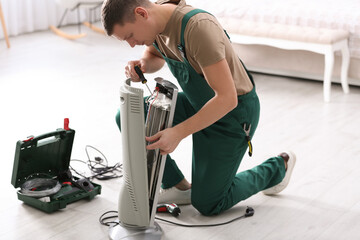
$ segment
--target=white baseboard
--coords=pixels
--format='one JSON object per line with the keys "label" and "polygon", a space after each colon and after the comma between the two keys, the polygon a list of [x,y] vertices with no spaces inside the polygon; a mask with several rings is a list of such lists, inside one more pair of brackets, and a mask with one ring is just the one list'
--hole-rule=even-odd
{"label": "white baseboard", "polygon": [[[300,72],[285,70],[269,69],[256,67],[250,66],[246,66],[249,71],[253,72],[269,74],[273,75],[277,75],[287,77],[292,77],[305,79],[319,81],[323,81],[324,76],[315,74]],[[348,81],[349,85],[358,86],[360,86],[360,83],[358,79],[350,78],[348,78]],[[332,79],[332,83],[341,83],[340,78],[341,77],[333,76]]]}

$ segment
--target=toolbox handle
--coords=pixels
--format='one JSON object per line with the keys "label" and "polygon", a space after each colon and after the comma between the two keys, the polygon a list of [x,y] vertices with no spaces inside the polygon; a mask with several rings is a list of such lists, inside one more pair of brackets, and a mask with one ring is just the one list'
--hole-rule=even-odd
{"label": "toolbox handle", "polygon": [[[28,142],[29,145],[34,145],[38,143],[38,141],[48,138],[52,137],[56,137],[60,136],[61,137],[65,135],[67,131],[63,129],[59,129],[59,130],[52,132],[40,135],[35,137],[29,141]],[[26,144],[27,142],[22,141]]]}

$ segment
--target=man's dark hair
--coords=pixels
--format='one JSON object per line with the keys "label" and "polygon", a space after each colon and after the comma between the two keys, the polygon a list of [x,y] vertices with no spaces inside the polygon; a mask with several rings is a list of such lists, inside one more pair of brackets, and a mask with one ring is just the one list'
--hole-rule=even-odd
{"label": "man's dark hair", "polygon": [[134,12],[135,8],[141,6],[146,7],[150,5],[149,0],[105,0],[102,6],[102,22],[107,35],[111,36],[113,33],[113,29],[115,24],[120,24],[122,27],[126,23],[135,21],[135,16]]}

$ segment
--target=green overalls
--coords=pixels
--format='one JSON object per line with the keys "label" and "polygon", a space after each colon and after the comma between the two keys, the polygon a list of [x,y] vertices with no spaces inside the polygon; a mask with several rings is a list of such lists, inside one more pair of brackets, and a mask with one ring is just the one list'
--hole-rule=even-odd
{"label": "green overalls", "polygon": [[[254,86],[251,92],[238,97],[238,106],[222,118],[210,126],[198,132],[193,134],[192,179],[192,193],[191,197],[192,205],[200,212],[205,215],[217,214],[232,207],[240,201],[246,199],[252,195],[280,183],[285,174],[284,160],[280,157],[270,158],[262,164],[244,172],[236,173],[243,157],[248,147],[247,139],[243,127],[251,125],[250,136],[253,136],[258,124],[260,105]],[[186,58],[185,52],[184,31],[188,21],[193,15],[206,11],[195,9],[184,16],[181,29],[181,43],[178,50],[183,52],[183,61],[181,62],[168,58],[161,52],[155,42],[154,45],[162,55],[171,71],[176,78],[183,91],[178,94],[173,125],[179,124],[196,113],[214,96],[214,92],[203,77],[195,71]],[[163,188],[171,188],[185,178],[178,168],[174,160],[168,154],[163,177]],[[118,112],[116,119],[120,128],[120,117]],[[249,77],[253,83],[252,76],[248,73]]]}

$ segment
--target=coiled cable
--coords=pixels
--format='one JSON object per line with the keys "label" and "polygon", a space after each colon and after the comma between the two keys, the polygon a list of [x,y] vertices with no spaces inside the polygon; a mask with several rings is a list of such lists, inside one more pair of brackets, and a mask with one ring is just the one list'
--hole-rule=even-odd
{"label": "coiled cable", "polygon": [[58,181],[54,179],[44,178],[33,178],[35,179],[26,180],[22,185],[20,191],[23,195],[38,198],[52,195],[56,193],[61,189],[61,185]]}

